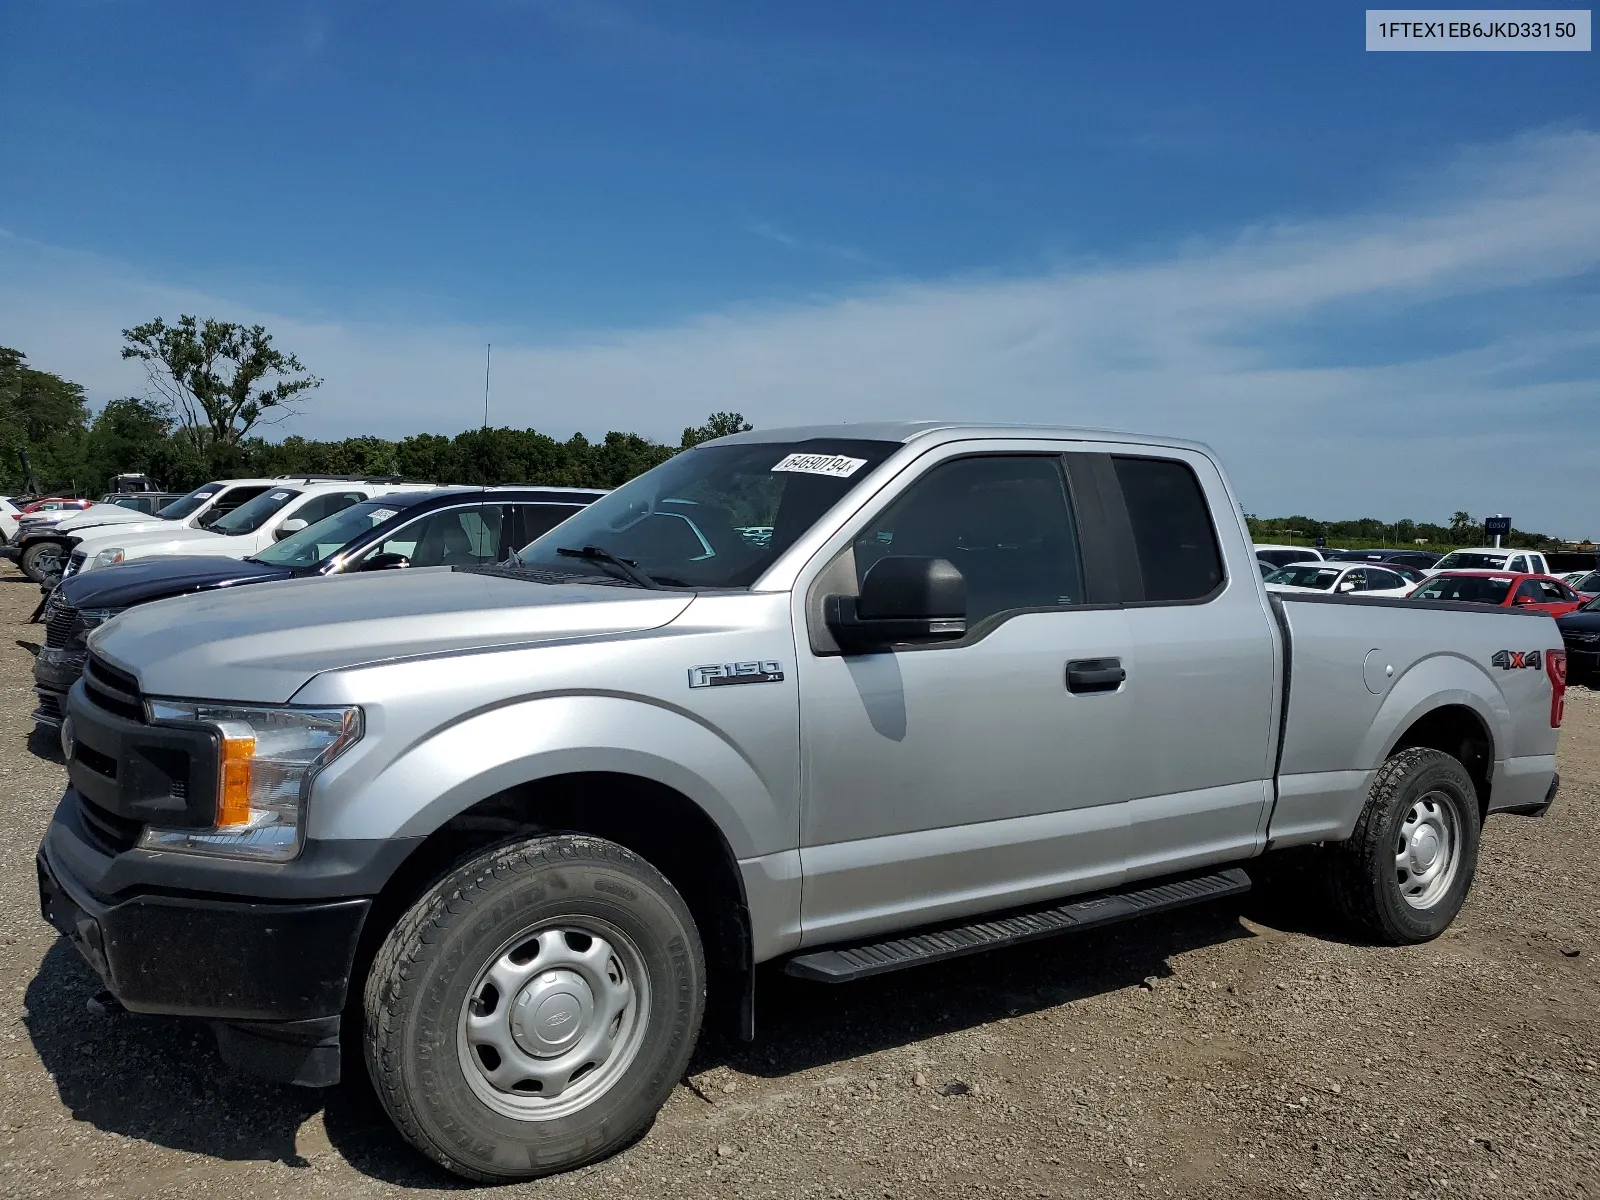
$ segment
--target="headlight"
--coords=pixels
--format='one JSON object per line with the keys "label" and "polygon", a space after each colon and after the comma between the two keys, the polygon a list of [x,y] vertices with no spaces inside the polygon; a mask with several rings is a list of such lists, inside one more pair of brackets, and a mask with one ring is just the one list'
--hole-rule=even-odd
{"label": "headlight", "polygon": [[102,567],[117,564],[123,562],[125,558],[125,548],[108,548],[99,552],[92,563],[96,567]]}
{"label": "headlight", "polygon": [[140,840],[141,847],[271,861],[291,860],[299,851],[303,840],[305,803],[317,773],[361,738],[363,728],[360,708],[272,708],[156,700],[147,702],[152,723],[200,723],[212,726],[221,735],[216,826],[213,831],[147,828]]}
{"label": "headlight", "polygon": [[102,609],[83,609],[79,611],[78,616],[79,623],[84,631],[94,628],[124,611],[124,608],[104,608]]}

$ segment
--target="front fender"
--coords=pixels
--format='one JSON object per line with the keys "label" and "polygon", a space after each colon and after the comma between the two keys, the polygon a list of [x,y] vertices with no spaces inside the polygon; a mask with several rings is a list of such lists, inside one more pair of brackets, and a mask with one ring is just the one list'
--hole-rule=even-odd
{"label": "front fender", "polygon": [[[738,860],[793,848],[797,826],[749,758],[715,728],[681,710],[636,698],[591,694],[562,694],[518,702],[472,714],[417,741],[376,771],[330,772],[318,781],[310,807],[310,836],[323,839],[364,839],[426,836],[475,803],[511,787],[574,772],[616,772],[648,779],[676,790],[701,807],[719,827]],[[346,795],[344,782],[357,785]]]}

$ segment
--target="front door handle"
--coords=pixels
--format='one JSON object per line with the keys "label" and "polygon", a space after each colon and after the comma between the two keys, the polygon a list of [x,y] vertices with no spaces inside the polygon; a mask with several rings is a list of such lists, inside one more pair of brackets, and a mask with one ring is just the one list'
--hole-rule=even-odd
{"label": "front door handle", "polygon": [[1066,666],[1066,681],[1068,690],[1074,693],[1087,693],[1117,690],[1126,680],[1126,672],[1119,658],[1098,658],[1067,661]]}

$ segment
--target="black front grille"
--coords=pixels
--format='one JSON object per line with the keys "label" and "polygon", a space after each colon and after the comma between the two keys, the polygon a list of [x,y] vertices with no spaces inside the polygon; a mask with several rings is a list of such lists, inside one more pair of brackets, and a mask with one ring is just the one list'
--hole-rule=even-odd
{"label": "black front grille", "polygon": [[89,800],[80,793],[78,797],[78,809],[84,831],[104,851],[115,854],[131,849],[137,842],[144,828],[142,824],[116,815]]}
{"label": "black front grille", "polygon": [[79,617],[78,609],[70,605],[58,603],[52,606],[46,628],[46,646],[55,649],[65,649],[70,645],[77,628]]}
{"label": "black front grille", "polygon": [[145,719],[145,709],[137,680],[134,676],[111,666],[95,655],[90,655],[84,679],[88,698],[98,706],[119,716],[143,723]]}

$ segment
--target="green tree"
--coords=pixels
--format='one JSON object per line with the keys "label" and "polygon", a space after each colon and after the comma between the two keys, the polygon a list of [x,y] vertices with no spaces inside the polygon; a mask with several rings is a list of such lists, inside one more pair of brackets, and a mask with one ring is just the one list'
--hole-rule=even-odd
{"label": "green tree", "polygon": [[89,413],[82,386],[56,375],[27,366],[24,353],[0,346],[0,473],[6,480],[25,485],[17,451],[26,449],[41,486],[48,490],[69,491],[85,485],[82,457]]}
{"label": "green tree", "polygon": [[94,418],[84,443],[85,487],[92,493],[106,491],[113,475],[125,472],[145,472],[165,486],[170,486],[168,478],[156,469],[156,458],[169,462],[162,452],[171,442],[172,420],[164,405],[146,398],[124,397],[109,402]]}
{"label": "green tree", "polygon": [[683,431],[679,449],[688,449],[703,442],[737,433],[751,430],[753,426],[745,421],[742,414],[734,412],[714,412],[704,424],[697,427],[687,427]]}
{"label": "green tree", "polygon": [[174,326],[159,318],[123,331],[122,358],[143,361],[152,387],[171,404],[185,434],[202,453],[214,446],[237,446],[259,421],[285,418],[323,381],[307,373],[297,357],[274,348],[271,335],[260,325],[249,326],[183,315]]}

